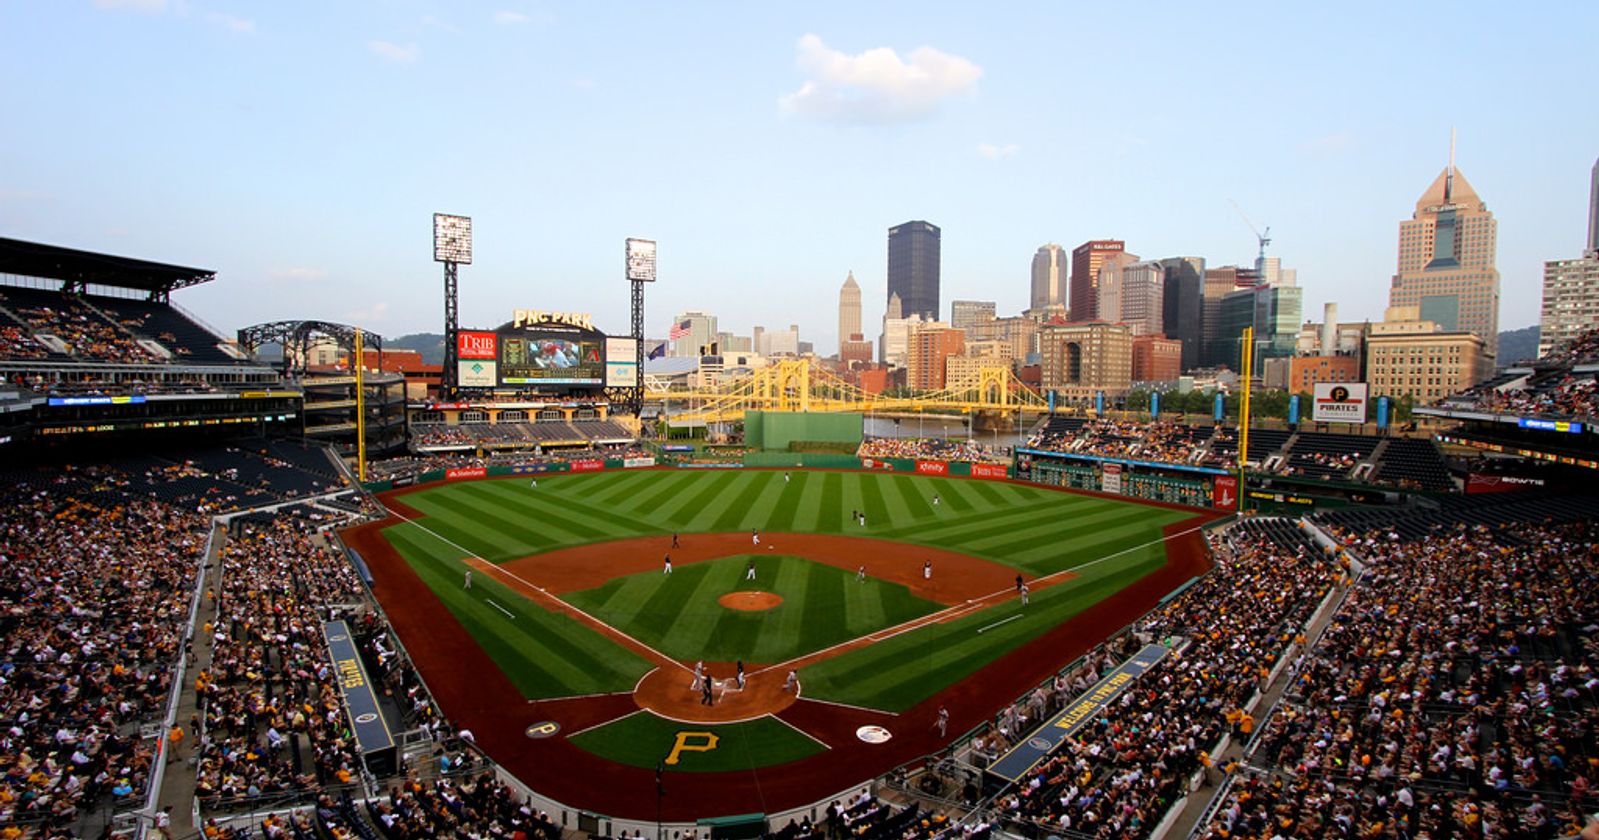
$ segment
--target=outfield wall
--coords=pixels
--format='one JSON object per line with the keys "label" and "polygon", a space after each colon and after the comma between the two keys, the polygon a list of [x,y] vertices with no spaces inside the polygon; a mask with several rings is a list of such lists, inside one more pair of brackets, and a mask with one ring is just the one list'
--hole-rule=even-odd
{"label": "outfield wall", "polygon": [[793,441],[825,441],[859,445],[864,436],[864,414],[851,412],[828,413],[773,412],[751,410],[745,412],[745,442],[756,449],[786,450]]}

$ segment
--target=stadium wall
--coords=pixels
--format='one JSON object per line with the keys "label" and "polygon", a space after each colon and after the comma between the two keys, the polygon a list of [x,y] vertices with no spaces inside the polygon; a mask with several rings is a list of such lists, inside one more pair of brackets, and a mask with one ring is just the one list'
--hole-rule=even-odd
{"label": "stadium wall", "polygon": [[793,441],[821,441],[846,443],[858,446],[863,439],[864,427],[864,415],[857,413],[817,413],[745,411],[745,442],[754,448],[769,450],[787,450]]}

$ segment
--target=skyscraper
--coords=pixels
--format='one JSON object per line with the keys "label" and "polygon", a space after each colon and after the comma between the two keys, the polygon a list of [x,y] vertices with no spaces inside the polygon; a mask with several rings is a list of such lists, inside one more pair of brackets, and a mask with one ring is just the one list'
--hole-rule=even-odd
{"label": "skyscraper", "polygon": [[1201,301],[1206,261],[1201,257],[1172,257],[1160,261],[1164,273],[1163,312],[1163,328],[1166,335],[1182,342],[1182,370],[1188,370],[1199,366],[1202,349],[1202,318]]}
{"label": "skyscraper", "polygon": [[1060,245],[1049,243],[1039,247],[1032,260],[1031,279],[1030,312],[1041,315],[1065,314],[1067,309],[1067,297],[1069,277],[1066,252]]}
{"label": "skyscraper", "polygon": [[1595,164],[1591,173],[1590,196],[1590,208],[1586,252],[1599,258],[1599,159]]}
{"label": "skyscraper", "polygon": [[1091,321],[1097,318],[1097,287],[1101,267],[1106,257],[1125,250],[1125,242],[1118,240],[1091,240],[1073,249],[1069,285],[1069,316],[1073,322]]}
{"label": "skyscraper", "polygon": [[967,330],[977,324],[993,320],[996,315],[996,303],[992,301],[958,300],[952,301],[951,322],[952,326],[957,329]]}
{"label": "skyscraper", "polygon": [[1095,291],[1092,320],[1103,321],[1110,323],[1121,323],[1125,321],[1122,309],[1125,270],[1139,260],[1138,255],[1122,251],[1109,253],[1103,260],[1098,275]]}
{"label": "skyscraper", "polygon": [[1500,277],[1496,267],[1497,222],[1480,197],[1453,164],[1454,157],[1417,202],[1412,219],[1401,222],[1397,274],[1393,277],[1389,305],[1396,307],[1418,307],[1421,320],[1434,322],[1444,331],[1464,330],[1479,336],[1484,342],[1483,368],[1478,376],[1487,377],[1497,353]]}
{"label": "skyscraper", "polygon": [[1152,260],[1132,263],[1122,270],[1121,309],[1121,321],[1129,325],[1134,336],[1164,335],[1164,293],[1163,270],[1159,262]]}
{"label": "skyscraper", "polygon": [[851,270],[841,289],[839,297],[838,326],[838,338],[841,357],[845,343],[862,334],[861,292]]}
{"label": "skyscraper", "polygon": [[941,232],[938,227],[924,221],[910,221],[890,228],[888,233],[887,292],[891,296],[897,293],[903,303],[905,316],[918,315],[926,320],[938,320],[940,307],[940,264]]}

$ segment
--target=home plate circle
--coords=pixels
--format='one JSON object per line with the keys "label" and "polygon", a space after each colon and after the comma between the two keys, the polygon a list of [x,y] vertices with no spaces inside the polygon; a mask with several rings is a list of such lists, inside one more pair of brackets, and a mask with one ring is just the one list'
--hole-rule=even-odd
{"label": "home plate circle", "polygon": [[858,728],[856,734],[858,739],[868,744],[881,744],[891,739],[892,735],[887,729],[876,725],[867,725]]}

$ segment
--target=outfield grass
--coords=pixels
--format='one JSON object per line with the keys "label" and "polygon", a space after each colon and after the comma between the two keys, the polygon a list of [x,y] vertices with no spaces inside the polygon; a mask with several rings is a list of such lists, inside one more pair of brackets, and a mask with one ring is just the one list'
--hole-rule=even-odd
{"label": "outfield grass", "polygon": [[[852,572],[794,557],[768,554],[733,556],[679,567],[669,576],[656,571],[615,579],[598,588],[564,595],[565,600],[610,625],[676,659],[775,664],[943,609],[941,605],[911,595],[905,586],[871,578],[860,584]],[[717,599],[731,591],[767,591],[785,599],[774,608],[760,611],[739,611],[722,606]],[[756,561],[757,580],[745,581],[746,564],[752,557]]]}
{"label": "outfield grass", "polygon": [[[1018,613],[1019,603],[1002,604],[955,622],[930,626],[807,668],[802,673],[807,696],[881,709],[904,710],[1157,568],[1165,557],[1162,529],[1191,515],[1181,511],[1012,483],[880,473],[788,470],[735,470],[707,471],[683,469],[541,476],[535,489],[524,478],[444,484],[406,495],[405,501],[425,515],[418,525],[394,525],[384,532],[528,697],[549,697],[630,689],[645,665],[628,652],[572,621],[552,616],[507,592],[527,621],[509,622],[460,592],[461,558],[472,554],[497,563],[574,545],[669,533],[783,531],[869,536],[961,552],[1021,570],[1030,577],[1081,568],[1078,579],[1037,591],[1021,617],[978,634],[977,630]],[[682,660],[719,658],[704,646],[726,643],[720,658],[763,662],[790,658],[783,653],[815,648],[831,620],[808,611],[835,608],[832,594],[812,606],[809,594],[789,599],[801,608],[797,636],[784,629],[769,632],[717,614],[714,597],[704,603],[692,593],[724,585],[715,563],[682,565],[673,576],[641,575],[570,596],[573,603]],[[884,622],[890,610],[921,608],[884,595]],[[845,639],[859,636],[874,621],[845,626]],[[774,627],[790,629],[790,614],[773,612]],[[819,576],[817,592],[833,592],[832,580]],[[864,510],[868,525],[861,528],[849,514]],[[805,564],[806,584],[819,564]],[[728,562],[741,579],[742,559]]]}
{"label": "outfield grass", "polygon": [[716,738],[715,748],[707,751],[680,750],[675,764],[664,765],[667,772],[726,772],[783,764],[823,751],[825,746],[772,716],[734,724],[685,724],[661,718],[647,711],[642,711],[571,737],[571,741],[583,749],[623,764],[652,769],[669,757],[681,732],[694,733],[684,738],[687,744],[707,745],[706,732]]}

